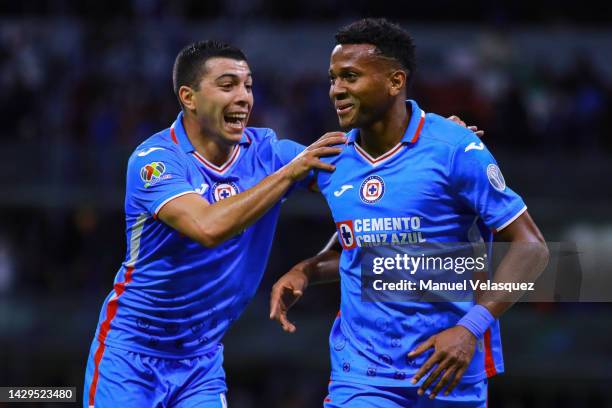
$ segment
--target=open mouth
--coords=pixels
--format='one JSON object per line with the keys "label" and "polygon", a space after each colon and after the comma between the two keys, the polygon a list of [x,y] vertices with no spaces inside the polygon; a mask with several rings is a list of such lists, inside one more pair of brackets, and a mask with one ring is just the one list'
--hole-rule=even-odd
{"label": "open mouth", "polygon": [[226,124],[230,129],[238,131],[242,131],[246,126],[247,117],[247,113],[241,112],[239,113],[228,113],[224,115],[224,120]]}
{"label": "open mouth", "polygon": [[336,111],[338,115],[343,115],[347,113],[353,109],[354,105],[355,104],[346,103],[348,104],[344,104],[336,105]]}

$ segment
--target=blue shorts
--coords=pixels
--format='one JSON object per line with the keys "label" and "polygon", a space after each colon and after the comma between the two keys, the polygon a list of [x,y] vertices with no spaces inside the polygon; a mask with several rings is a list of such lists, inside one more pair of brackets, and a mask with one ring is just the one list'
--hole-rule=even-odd
{"label": "blue shorts", "polygon": [[329,385],[329,393],[324,402],[324,408],[443,408],[487,408],[487,379],[473,384],[465,384],[459,383],[447,397],[441,391],[434,400],[430,400],[428,390],[422,397],[417,394],[418,387],[411,384],[404,387],[389,387],[360,384],[342,381],[331,381]]}
{"label": "blue shorts", "polygon": [[182,359],[167,359],[148,356],[103,345],[94,339],[91,347],[86,369],[83,399],[83,406],[96,408],[141,407],[161,408],[165,407],[182,408],[194,407],[215,408],[227,408],[225,394],[227,390],[224,371],[222,366],[223,358],[223,348],[221,347],[213,352],[197,357]]}

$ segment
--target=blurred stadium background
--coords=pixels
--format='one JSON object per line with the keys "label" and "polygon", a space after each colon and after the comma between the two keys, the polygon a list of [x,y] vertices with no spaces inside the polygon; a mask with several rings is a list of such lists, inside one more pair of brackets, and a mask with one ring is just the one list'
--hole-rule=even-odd
{"label": "blurred stadium background", "polygon": [[[511,186],[523,195],[548,241],[574,240],[601,246],[605,257],[612,245],[612,8],[579,2],[515,2],[506,6],[480,1],[469,4],[441,1],[413,3],[355,0],[297,2],[260,0],[192,1],[135,0],[118,2],[44,0],[0,3],[0,175],[0,385],[76,385],[81,393],[85,360],[101,305],[125,252],[123,210],[125,160],[136,145],[150,134],[169,125],[179,109],[171,87],[171,66],[178,49],[195,40],[213,38],[232,42],[246,50],[254,76],[255,107],[250,125],[273,127],[279,135],[306,143],[338,125],[327,96],[327,66],[336,27],[363,16],[385,16],[402,23],[415,37],[419,66],[413,95],[426,110],[446,115],[453,113],[486,130],[486,142],[497,157]],[[226,338],[226,366],[231,408],[271,407],[300,408],[321,406],[328,379],[327,335],[339,303],[338,286],[312,287],[291,315],[299,330],[288,336],[267,319],[269,290],[275,279],[297,261],[318,251],[334,229],[324,202],[314,194],[297,194],[286,202],[267,274],[252,304]],[[490,407],[612,407],[612,306],[601,304],[519,304],[502,319],[507,373],[490,381]]]}

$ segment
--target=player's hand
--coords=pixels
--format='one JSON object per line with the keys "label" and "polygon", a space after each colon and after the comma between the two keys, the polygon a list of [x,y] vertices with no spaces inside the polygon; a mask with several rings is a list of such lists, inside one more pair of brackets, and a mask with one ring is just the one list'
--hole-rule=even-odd
{"label": "player's hand", "polygon": [[476,339],[474,335],[462,326],[455,326],[432,336],[407,355],[412,359],[433,347],[435,351],[419,370],[411,380],[414,385],[433,368],[433,370],[417,391],[418,395],[423,395],[425,391],[437,380],[439,380],[432,390],[429,398],[434,399],[439,392],[446,386],[445,395],[448,395],[458,383],[471,362],[475,349],[476,343]]}
{"label": "player's hand", "polygon": [[319,169],[329,171],[335,170],[335,166],[321,161],[320,158],[339,154],[343,148],[339,147],[332,147],[332,146],[344,144],[346,141],[345,133],[339,132],[328,132],[304,150],[301,154],[296,157],[286,166],[292,181],[298,181],[306,177],[308,173],[311,169]]}
{"label": "player's hand", "polygon": [[280,324],[285,332],[292,333],[296,331],[295,325],[288,320],[287,315],[288,310],[300,299],[308,285],[308,278],[304,271],[304,264],[300,263],[294,267],[277,281],[272,288],[270,300],[270,319],[275,320]]}
{"label": "player's hand", "polygon": [[484,135],[484,130],[478,130],[478,126],[466,126],[466,123],[457,116],[453,115],[447,118],[447,119],[452,121],[455,123],[467,128],[473,132],[479,137],[482,138]]}

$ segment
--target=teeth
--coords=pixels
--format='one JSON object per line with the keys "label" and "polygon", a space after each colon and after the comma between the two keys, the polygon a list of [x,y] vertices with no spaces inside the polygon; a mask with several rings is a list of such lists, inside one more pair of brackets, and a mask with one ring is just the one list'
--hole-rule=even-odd
{"label": "teeth", "polygon": [[227,114],[226,117],[233,119],[243,120],[246,119],[247,115],[246,113],[229,113],[231,114]]}

